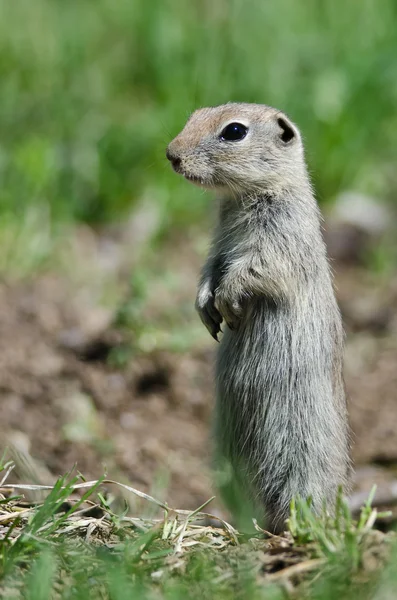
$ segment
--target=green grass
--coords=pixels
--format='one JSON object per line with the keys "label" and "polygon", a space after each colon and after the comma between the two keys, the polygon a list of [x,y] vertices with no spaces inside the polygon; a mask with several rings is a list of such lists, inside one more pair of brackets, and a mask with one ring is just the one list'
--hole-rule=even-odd
{"label": "green grass", "polygon": [[191,186],[173,173],[165,158],[165,147],[196,107],[230,101],[264,102],[285,109],[303,130],[309,165],[321,204],[331,202],[337,193],[348,188],[396,201],[397,181],[393,173],[397,155],[394,133],[397,125],[397,33],[396,28],[397,6],[393,0],[299,2],[287,0],[277,2],[249,1],[118,0],[71,0],[63,3],[58,0],[17,0],[0,5],[0,250],[0,273],[23,277],[58,264],[59,241],[68,236],[68,225],[80,221],[102,224],[123,219],[146,205],[155,222],[144,244],[157,249],[165,237],[192,227],[205,232],[212,219],[213,196]]}
{"label": "green grass", "polygon": [[0,212],[23,217],[30,205],[48,212],[50,219],[113,220],[147,197],[160,211],[159,228],[165,231],[204,219],[210,197],[180,181],[165,164],[164,152],[167,142],[177,133],[194,107],[233,100],[263,102],[285,109],[302,128],[306,141],[308,158],[321,201],[327,201],[346,187],[396,198],[397,184],[392,172],[397,156],[394,133],[397,123],[397,61],[396,3],[392,0],[334,1],[297,3],[293,0],[274,2],[232,0],[211,2],[174,0],[108,0],[59,2],[55,0],[17,0],[1,4],[0,35],[0,130]]}
{"label": "green grass", "polygon": [[[59,479],[52,489],[39,486],[2,484],[3,493],[6,488],[22,494],[49,489],[45,502],[23,502],[21,496],[0,497],[0,597],[5,598],[17,597],[33,599],[63,598],[68,599],[104,598],[113,600],[142,599],[229,599],[280,600],[287,597],[304,598],[386,599],[385,593],[393,593],[397,582],[390,558],[394,558],[397,548],[392,538],[371,530],[377,514],[371,507],[370,497],[357,522],[353,520],[342,496],[338,500],[335,517],[313,515],[308,504],[302,501],[292,504],[289,532],[280,537],[270,535],[256,526],[256,534],[241,534],[228,524],[202,511],[207,509],[205,505],[192,512],[172,509],[165,504],[126,485],[113,483],[145,500],[160,512],[156,518],[129,517],[126,512],[112,512],[116,494],[105,495],[98,490],[103,486],[109,491],[110,481],[85,482],[69,475]],[[375,564],[368,561],[368,554],[376,557]],[[210,517],[213,521],[210,525],[202,521]],[[2,471],[9,475],[9,464]],[[76,500],[77,489],[83,494]],[[388,558],[390,567],[384,568]]]}

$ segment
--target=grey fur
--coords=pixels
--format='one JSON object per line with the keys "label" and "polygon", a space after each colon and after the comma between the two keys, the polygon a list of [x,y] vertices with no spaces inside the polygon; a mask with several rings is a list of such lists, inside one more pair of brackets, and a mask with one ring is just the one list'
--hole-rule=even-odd
{"label": "grey fur", "polygon": [[[282,531],[293,496],[311,497],[314,511],[321,511],[324,501],[332,511],[339,484],[347,488],[350,468],[349,451],[349,432],[342,370],[343,332],[321,229],[321,217],[311,188],[298,129],[283,113],[267,106],[243,104],[229,104],[195,111],[183,130],[168,147],[167,153],[176,170],[190,180],[220,192],[219,218],[208,260],[204,266],[197,294],[196,307],[210,334],[217,338],[222,320],[226,323],[216,362],[216,437],[218,456],[231,464],[241,489],[255,505],[259,516],[265,517],[267,527],[273,531]],[[221,129],[233,120],[245,124],[249,132],[245,140],[229,142],[220,140]],[[282,140],[285,129],[294,137],[288,142]]]}

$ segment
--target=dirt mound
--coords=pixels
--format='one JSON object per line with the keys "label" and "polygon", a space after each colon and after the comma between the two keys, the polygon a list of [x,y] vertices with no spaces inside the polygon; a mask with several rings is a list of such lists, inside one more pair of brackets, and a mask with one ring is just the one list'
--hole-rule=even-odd
{"label": "dirt mound", "polygon": [[110,367],[107,362],[108,347],[118,342],[117,332],[106,330],[94,337],[90,334],[87,317],[68,294],[65,282],[47,277],[30,285],[0,286],[0,432],[2,444],[11,443],[22,453],[29,454],[42,463],[41,477],[48,480],[75,465],[87,477],[101,477],[105,467],[112,476],[124,475],[133,485],[148,489],[169,470],[171,480],[162,484],[169,487],[168,500],[175,505],[196,507],[208,497],[210,487],[207,473],[211,375],[209,353],[176,357],[168,352],[134,358],[123,370]]}
{"label": "dirt mound", "polygon": [[[208,465],[210,461],[210,427],[212,403],[212,370],[214,345],[209,338],[207,348],[183,354],[160,352],[131,358],[124,368],[109,367],[108,352],[120,342],[120,334],[110,326],[111,315],[81,300],[65,279],[47,276],[28,284],[0,285],[0,446],[10,444],[26,457],[25,479],[39,478],[44,484],[75,465],[88,478],[102,476],[105,468],[111,478],[128,480],[131,485],[154,492],[176,507],[196,508],[212,494]],[[358,464],[373,461],[397,462],[397,332],[395,287],[391,284],[371,303],[368,298],[373,296],[374,284],[361,274],[340,271],[338,278],[339,294],[348,329],[346,364],[346,381],[350,399],[351,420],[355,436],[354,456]],[[29,467],[29,455],[39,461],[33,470]],[[363,308],[363,298],[368,300]]]}

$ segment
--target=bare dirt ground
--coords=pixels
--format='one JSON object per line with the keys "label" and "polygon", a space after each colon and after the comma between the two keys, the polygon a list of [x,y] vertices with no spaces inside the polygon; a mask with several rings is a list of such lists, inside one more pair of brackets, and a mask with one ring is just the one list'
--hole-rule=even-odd
{"label": "bare dirt ground", "polygon": [[[18,453],[18,476],[26,481],[48,483],[75,465],[88,478],[98,478],[106,470],[110,477],[157,495],[174,507],[195,509],[213,494],[209,472],[210,456],[210,433],[212,402],[212,367],[215,344],[208,335],[207,343],[184,353],[157,351],[135,355],[121,368],[108,365],[109,350],[120,342],[121,334],[111,326],[108,313],[84,298],[84,293],[64,277],[49,274],[29,282],[0,284],[0,447],[9,446],[11,455]],[[368,492],[373,482],[380,482],[380,492],[387,495],[397,458],[397,277],[380,278],[356,267],[336,265],[336,283],[347,332],[346,367],[345,371],[354,439],[353,453],[357,468],[357,489]],[[193,299],[199,258],[191,259],[174,247],[167,260],[168,267],[187,277],[182,289],[185,297]]]}

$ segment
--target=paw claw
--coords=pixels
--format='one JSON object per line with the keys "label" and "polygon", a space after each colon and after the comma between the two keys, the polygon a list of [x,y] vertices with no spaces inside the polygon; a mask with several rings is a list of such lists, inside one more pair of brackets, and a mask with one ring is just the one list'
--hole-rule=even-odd
{"label": "paw claw", "polygon": [[196,302],[196,308],[204,325],[205,325],[212,337],[219,343],[218,334],[221,331],[220,324],[223,320],[221,315],[215,306],[214,301],[214,296],[209,287],[208,286],[199,292]]}

